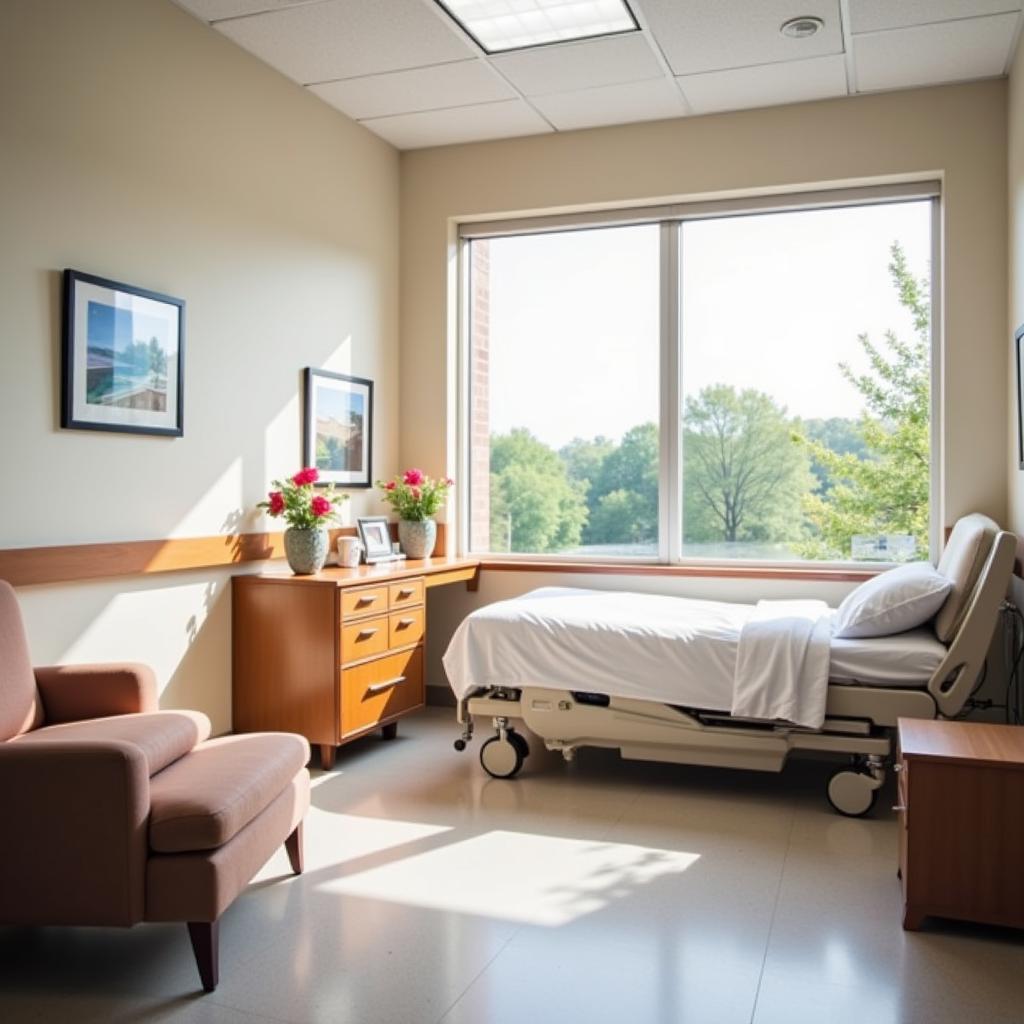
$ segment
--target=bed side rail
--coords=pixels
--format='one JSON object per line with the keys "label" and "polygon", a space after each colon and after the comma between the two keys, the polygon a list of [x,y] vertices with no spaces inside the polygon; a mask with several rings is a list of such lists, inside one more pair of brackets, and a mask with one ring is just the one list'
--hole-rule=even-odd
{"label": "bed side rail", "polygon": [[1006,596],[1016,554],[1017,538],[1011,533],[1002,530],[996,537],[969,602],[964,619],[943,660],[930,679],[928,688],[941,715],[951,718],[961,711],[972,691],[982,668],[997,625],[1000,606]]}

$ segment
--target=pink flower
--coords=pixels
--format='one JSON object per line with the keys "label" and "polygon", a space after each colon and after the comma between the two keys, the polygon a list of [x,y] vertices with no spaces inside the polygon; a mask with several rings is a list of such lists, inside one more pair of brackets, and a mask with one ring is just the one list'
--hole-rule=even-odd
{"label": "pink flower", "polygon": [[445,486],[450,487],[454,485],[455,481],[451,478],[447,477],[444,482]]}
{"label": "pink flower", "polygon": [[318,517],[323,517],[329,514],[332,509],[332,503],[326,498],[317,494],[311,501],[311,510],[314,516]]}
{"label": "pink flower", "polygon": [[405,471],[403,479],[404,483],[414,487],[422,484],[425,480],[425,476],[421,470],[414,468]]}
{"label": "pink flower", "polygon": [[268,511],[271,516],[279,516],[284,512],[285,506],[283,495],[280,491],[275,491],[269,493],[269,506]]}
{"label": "pink flower", "polygon": [[303,469],[292,477],[291,482],[296,486],[302,486],[314,483],[319,479],[319,471],[315,468],[310,467]]}
{"label": "pink flower", "polygon": [[411,487],[411,494],[414,500],[420,500],[421,496],[421,491],[419,487]]}
{"label": "pink flower", "polygon": [[390,481],[385,485],[385,490],[390,491],[394,491],[396,487],[396,481]]}

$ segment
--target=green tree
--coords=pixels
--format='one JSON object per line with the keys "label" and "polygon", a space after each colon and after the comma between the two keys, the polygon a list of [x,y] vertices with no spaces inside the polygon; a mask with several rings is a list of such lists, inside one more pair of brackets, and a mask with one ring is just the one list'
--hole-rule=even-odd
{"label": "green tree", "polygon": [[556,452],[523,428],[515,428],[507,434],[492,436],[490,465],[491,547],[496,551],[552,552],[575,548],[579,545],[583,527],[587,519],[586,484],[569,480],[565,464]]}
{"label": "green tree", "polygon": [[827,493],[810,494],[804,498],[804,510],[817,535],[803,546],[803,555],[818,558],[850,558],[853,535],[908,534],[916,539],[919,552],[928,551],[930,468],[930,301],[927,282],[913,277],[900,244],[892,244],[889,271],[901,305],[912,315],[913,337],[908,343],[899,339],[893,330],[885,331],[883,346],[875,345],[865,333],[858,338],[871,369],[858,375],[846,364],[840,364],[840,373],[862,394],[867,408],[857,428],[867,453],[841,452],[805,436],[801,438],[812,458],[826,469],[834,484]]}
{"label": "green tree", "polygon": [[[859,429],[858,420],[839,417],[832,417],[827,419],[815,418],[800,420],[795,426],[796,432],[801,436],[819,443],[829,450],[838,454],[854,454],[861,458],[869,457],[869,453]],[[820,462],[812,457],[810,468],[817,481],[819,494],[826,495],[831,488],[834,481],[828,469]]]}
{"label": "green tree", "polygon": [[619,544],[657,541],[658,532],[659,445],[658,428],[654,423],[644,423],[629,429],[620,444],[612,447],[605,456],[588,495],[591,519],[583,537],[589,544]]}
{"label": "green tree", "polygon": [[685,539],[690,542],[798,540],[801,529],[800,498],[811,486],[807,451],[792,439],[792,430],[785,411],[768,395],[752,389],[738,391],[730,385],[718,384],[703,388],[697,396],[686,399],[684,443],[684,509]]}

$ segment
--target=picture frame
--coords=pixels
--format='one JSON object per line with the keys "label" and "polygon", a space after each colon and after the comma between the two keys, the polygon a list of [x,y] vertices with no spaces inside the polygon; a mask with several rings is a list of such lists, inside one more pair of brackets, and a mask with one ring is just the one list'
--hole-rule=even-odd
{"label": "picture frame", "polygon": [[1016,374],[1017,416],[1018,465],[1020,470],[1024,470],[1024,375],[1022,375],[1022,362],[1024,343],[1024,323],[1015,330],[1014,338]]}
{"label": "picture frame", "polygon": [[68,268],[63,273],[61,404],[60,426],[64,429],[93,430],[173,437],[183,437],[185,300]]}
{"label": "picture frame", "polygon": [[357,517],[357,529],[364,548],[364,556],[366,561],[392,555],[392,545],[389,522],[387,516],[371,516],[369,517]]}
{"label": "picture frame", "polygon": [[320,475],[319,484],[353,488],[370,488],[372,484],[373,382],[368,379],[308,367],[305,371],[303,451],[304,465],[318,468]]}

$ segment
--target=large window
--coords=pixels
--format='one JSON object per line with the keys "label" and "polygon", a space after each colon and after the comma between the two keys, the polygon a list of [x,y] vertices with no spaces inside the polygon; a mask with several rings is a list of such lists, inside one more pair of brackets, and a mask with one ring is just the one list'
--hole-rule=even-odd
{"label": "large window", "polygon": [[935,199],[924,185],[916,195],[851,196],[843,202],[759,210],[675,208],[648,223],[528,225],[475,230],[466,241],[465,443],[469,478],[466,540],[471,551],[600,559],[898,561],[928,557],[931,537],[932,237]]}

